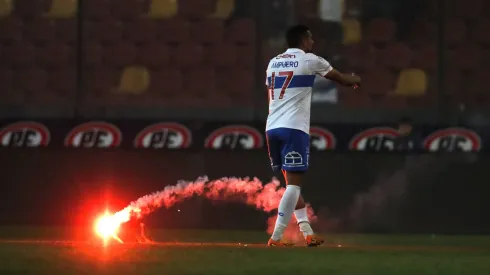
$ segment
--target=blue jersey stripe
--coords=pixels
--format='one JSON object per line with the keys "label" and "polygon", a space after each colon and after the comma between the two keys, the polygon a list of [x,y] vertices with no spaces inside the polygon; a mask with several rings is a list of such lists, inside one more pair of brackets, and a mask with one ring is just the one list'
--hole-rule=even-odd
{"label": "blue jersey stripe", "polygon": [[[315,78],[315,75],[295,75],[289,84],[288,88],[300,88],[313,87],[314,82]],[[277,76],[276,74],[275,78],[274,89],[278,89],[282,88],[286,80],[286,76]],[[270,85],[271,81],[271,77],[268,77],[268,82]]]}

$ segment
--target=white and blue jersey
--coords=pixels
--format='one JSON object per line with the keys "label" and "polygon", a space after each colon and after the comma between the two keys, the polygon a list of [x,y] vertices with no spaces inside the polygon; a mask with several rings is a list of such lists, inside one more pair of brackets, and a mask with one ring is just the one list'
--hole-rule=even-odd
{"label": "white and blue jersey", "polygon": [[279,55],[271,60],[268,65],[266,83],[269,95],[269,114],[267,119],[266,132],[267,141],[270,159],[274,170],[282,169],[289,171],[304,171],[308,169],[310,116],[312,89],[316,75],[324,76],[333,69],[326,60],[311,53],[306,53],[299,49],[289,49],[284,53]]}

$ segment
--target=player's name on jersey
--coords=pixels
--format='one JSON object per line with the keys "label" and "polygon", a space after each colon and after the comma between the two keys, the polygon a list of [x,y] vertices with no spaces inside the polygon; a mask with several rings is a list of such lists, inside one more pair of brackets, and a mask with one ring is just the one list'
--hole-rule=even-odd
{"label": "player's name on jersey", "polygon": [[[26,120],[0,121],[0,148],[59,148],[86,149],[92,148],[105,149],[115,149],[122,148],[138,150],[265,150],[265,126],[263,122],[244,124],[220,123],[198,124],[191,122],[165,121],[105,121],[101,120],[91,121],[57,120],[36,121]],[[387,125],[332,124],[326,125],[311,125],[310,130],[310,143],[311,151],[366,152],[397,152],[395,140],[400,136],[397,130]],[[418,138],[411,142],[416,143],[413,151],[424,152],[489,152],[490,144],[482,138],[483,130],[461,127],[441,126],[421,126],[414,128]]]}
{"label": "player's name on jersey", "polygon": [[277,61],[272,63],[271,68],[294,68],[299,66],[299,62],[297,61]]}

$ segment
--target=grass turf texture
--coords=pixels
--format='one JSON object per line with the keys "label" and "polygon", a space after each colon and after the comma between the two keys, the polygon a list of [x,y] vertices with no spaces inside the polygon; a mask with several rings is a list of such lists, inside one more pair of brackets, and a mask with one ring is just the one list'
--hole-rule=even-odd
{"label": "grass turf texture", "polygon": [[71,239],[72,230],[63,230],[52,228],[5,228],[0,231],[0,274],[167,274],[338,274],[376,274],[380,275],[407,274],[440,274],[449,275],[455,274],[490,275],[490,237],[479,236],[399,235],[325,235],[328,243],[327,247],[311,248],[300,247],[286,248],[267,248],[262,245],[251,245],[255,243],[266,243],[268,236],[262,232],[194,231],[154,231],[151,235],[154,240],[160,242],[171,242],[166,244],[147,245],[114,243],[105,248],[94,242],[11,242],[15,240],[27,239],[34,240],[56,240]]}

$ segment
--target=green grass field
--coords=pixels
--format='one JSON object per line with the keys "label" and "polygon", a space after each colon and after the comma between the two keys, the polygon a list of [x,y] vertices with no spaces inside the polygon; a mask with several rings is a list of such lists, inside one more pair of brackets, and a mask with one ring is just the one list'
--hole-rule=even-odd
{"label": "green grass field", "polygon": [[[424,235],[403,236],[399,235],[324,235],[329,243],[325,247],[313,248],[300,247],[284,248],[267,248],[263,245],[253,245],[264,243],[268,237],[265,233],[257,232],[201,231],[162,231],[152,232],[152,238],[159,243],[152,245],[130,244],[114,244],[104,247],[94,242],[77,242],[47,241],[69,239],[71,230],[19,228],[0,229],[0,267],[0,274],[140,274],[320,274],[366,274],[389,275],[397,274],[490,275],[490,237],[480,236],[446,236]],[[44,242],[22,241],[27,239],[32,240],[47,240]]]}

